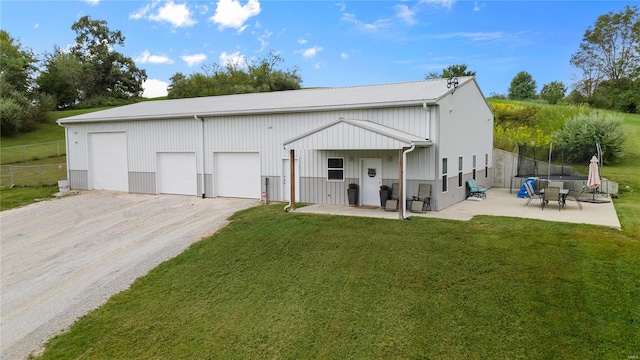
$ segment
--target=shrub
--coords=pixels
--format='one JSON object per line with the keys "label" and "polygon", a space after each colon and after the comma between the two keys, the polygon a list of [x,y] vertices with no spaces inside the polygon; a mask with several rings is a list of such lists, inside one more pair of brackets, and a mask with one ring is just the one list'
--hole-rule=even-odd
{"label": "shrub", "polygon": [[596,111],[579,114],[565,121],[564,126],[561,130],[554,132],[552,136],[554,142],[562,144],[565,148],[565,157],[567,161],[575,163],[586,162],[597,152],[596,146],[596,142],[600,143],[602,150],[602,161],[608,163],[613,163],[621,159],[624,155],[624,150],[622,145],[625,139],[625,135],[621,127],[622,119],[614,115]]}
{"label": "shrub", "polygon": [[21,106],[11,99],[4,98],[0,98],[0,129],[2,136],[9,136],[16,135],[19,131],[22,126],[22,120],[24,112]]}

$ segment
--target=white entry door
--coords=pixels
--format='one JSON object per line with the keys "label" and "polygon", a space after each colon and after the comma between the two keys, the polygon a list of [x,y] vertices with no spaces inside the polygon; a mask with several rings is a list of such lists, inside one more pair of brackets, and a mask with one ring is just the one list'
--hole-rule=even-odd
{"label": "white entry door", "polygon": [[[283,201],[290,201],[290,195],[291,191],[290,184],[290,159],[283,159],[282,176],[282,187]],[[300,190],[299,183],[300,185],[299,166],[299,161],[297,158],[295,161],[295,176],[296,180],[295,185],[295,200],[298,201],[300,200]]]}
{"label": "white entry door", "polygon": [[363,205],[380,206],[379,188],[382,183],[382,158],[365,158],[361,159],[360,168],[360,191],[359,195],[360,199],[360,204]]}

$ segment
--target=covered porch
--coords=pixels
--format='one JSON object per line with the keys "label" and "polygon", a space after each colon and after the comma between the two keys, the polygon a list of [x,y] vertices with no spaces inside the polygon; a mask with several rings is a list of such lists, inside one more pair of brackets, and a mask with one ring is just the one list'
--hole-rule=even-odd
{"label": "covered porch", "polygon": [[[399,130],[366,120],[362,120],[339,118],[338,120],[298,136],[283,143],[283,148],[289,152],[289,163],[294,165],[296,158],[296,150],[305,150],[334,152],[343,152],[348,158],[353,152],[374,150],[387,154],[395,153],[395,156],[389,156],[397,159],[395,166],[397,173],[393,171],[393,179],[397,179],[400,199],[411,198],[407,191],[407,155],[417,149],[430,147],[434,144],[428,139]],[[360,204],[372,206],[379,203],[379,190],[381,185],[391,185],[383,182],[382,165],[383,158],[360,157],[354,160],[358,162],[357,174],[352,173],[347,183],[347,176],[336,177],[335,181],[345,181],[345,192],[349,182],[358,183],[359,190]],[[402,218],[406,216],[406,203],[401,200],[401,209],[393,216]],[[289,175],[291,179],[296,179],[295,166],[290,166]],[[295,183],[291,180],[289,194],[296,194]],[[296,203],[300,199],[291,199],[289,207],[296,210]],[[331,181],[332,171],[331,167],[327,171],[327,179]],[[319,193],[321,189],[310,189]],[[354,161],[353,157],[349,157],[350,161]]]}

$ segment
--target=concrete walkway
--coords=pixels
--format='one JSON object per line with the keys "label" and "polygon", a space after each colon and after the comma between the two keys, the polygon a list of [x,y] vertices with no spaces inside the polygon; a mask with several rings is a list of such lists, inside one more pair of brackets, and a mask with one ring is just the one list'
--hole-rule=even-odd
{"label": "concrete walkway", "polygon": [[[621,225],[612,202],[598,203],[580,202],[582,211],[574,199],[568,197],[565,209],[558,211],[557,204],[549,204],[543,211],[540,206],[540,201],[536,199],[532,200],[529,205],[525,207],[526,199],[516,197],[516,192],[510,194],[508,189],[500,188],[492,188],[487,191],[487,198],[480,201],[463,201],[441,211],[429,211],[423,214],[407,212],[407,216],[446,219],[466,221],[477,215],[484,215],[517,217],[569,223],[579,223],[611,227],[621,229]],[[295,210],[299,213],[313,213],[352,216],[375,217],[393,219],[399,219],[399,212],[387,212],[380,208],[370,209],[336,205],[315,204]],[[580,198],[587,198],[591,195],[584,195]]]}

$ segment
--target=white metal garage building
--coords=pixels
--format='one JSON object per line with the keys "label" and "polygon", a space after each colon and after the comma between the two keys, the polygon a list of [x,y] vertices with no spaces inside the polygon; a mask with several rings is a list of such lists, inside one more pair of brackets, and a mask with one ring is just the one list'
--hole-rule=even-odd
{"label": "white metal garage building", "polygon": [[[491,187],[493,115],[473,76],[456,79],[443,79],[381,85],[288,91],[146,102],[60,119],[58,123],[66,128],[68,176],[72,189],[97,189],[156,194],[160,193],[212,197],[238,197],[259,199],[265,193],[269,200],[288,201],[290,196],[290,150],[295,149],[295,200],[309,203],[347,204],[346,188],[349,183],[360,183],[360,204],[379,205],[378,190],[381,184],[391,185],[403,177],[405,198],[415,194],[419,183],[432,183],[432,210],[440,210],[466,198],[465,180],[475,177],[479,185]],[[401,173],[399,164],[403,157],[406,171]]]}

